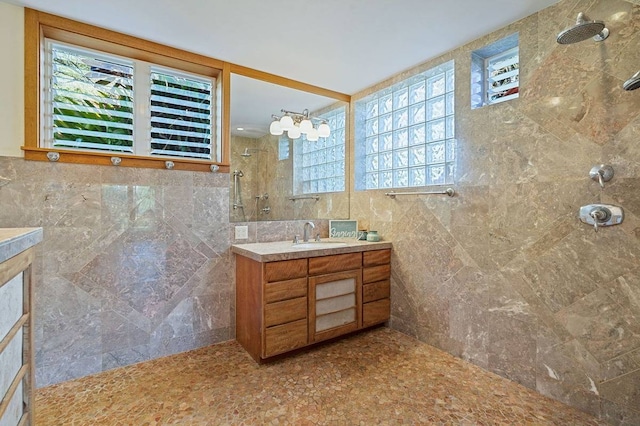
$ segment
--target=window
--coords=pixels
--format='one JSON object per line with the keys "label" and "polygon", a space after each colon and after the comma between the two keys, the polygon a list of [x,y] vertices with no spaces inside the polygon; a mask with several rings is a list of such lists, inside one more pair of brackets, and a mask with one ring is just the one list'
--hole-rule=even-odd
{"label": "window", "polygon": [[471,63],[471,107],[475,108],[498,103],[517,98],[519,94],[519,61],[518,32],[510,36],[495,42],[481,49],[472,52]]}
{"label": "window", "polygon": [[212,109],[214,80],[152,65],[142,61],[136,61],[91,50],[47,40],[47,57],[45,69],[45,82],[50,82],[50,87],[45,92],[43,110],[53,112],[44,116],[45,128],[42,132],[44,147],[93,150],[142,155],[155,155],[196,158],[211,160]]}
{"label": "window", "polygon": [[284,160],[288,160],[290,155],[290,140],[286,135],[282,135],[279,139],[278,144],[278,160],[280,161]]}
{"label": "window", "polygon": [[59,152],[59,161],[94,164],[112,164],[111,157],[120,157],[113,164],[140,167],[173,167],[184,170],[228,170],[228,139],[221,131],[223,109],[228,110],[228,92],[221,90],[223,62],[209,58],[25,8],[25,71],[26,97],[25,160],[47,160],[49,151]]}
{"label": "window", "polygon": [[326,120],[331,130],[329,137],[321,138],[314,142],[308,141],[304,135],[294,141],[294,194],[306,194],[336,192],[345,191],[345,140],[346,110],[344,106],[332,110],[326,113],[313,116]]}
{"label": "window", "polygon": [[400,188],[447,184],[453,181],[455,162],[454,63],[450,61],[441,65],[366,97],[356,103],[356,167],[355,190],[387,188]]}

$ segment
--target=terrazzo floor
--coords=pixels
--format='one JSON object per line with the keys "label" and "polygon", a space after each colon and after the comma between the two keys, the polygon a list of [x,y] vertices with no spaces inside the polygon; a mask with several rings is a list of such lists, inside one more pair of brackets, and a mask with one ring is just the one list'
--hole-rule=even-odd
{"label": "terrazzo floor", "polygon": [[412,424],[481,425],[601,425],[592,417],[449,355],[403,334],[386,328],[377,328],[264,365],[257,365],[237,342],[233,341],[105,372],[37,390],[36,400],[36,425],[264,425],[385,425]]}

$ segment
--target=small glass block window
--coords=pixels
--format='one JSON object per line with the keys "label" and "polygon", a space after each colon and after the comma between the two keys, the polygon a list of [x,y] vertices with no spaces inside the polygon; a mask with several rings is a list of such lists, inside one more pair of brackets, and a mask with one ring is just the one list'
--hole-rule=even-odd
{"label": "small glass block window", "polygon": [[499,103],[519,97],[519,58],[518,35],[517,33],[489,45],[472,53],[471,62],[471,107],[476,108]]}
{"label": "small glass block window", "polygon": [[454,62],[450,61],[371,95],[356,103],[356,190],[412,187],[449,184],[453,181],[456,157],[455,153],[454,74]]}
{"label": "small glass block window", "polygon": [[[304,135],[294,141],[294,191],[295,195],[336,192],[345,192],[345,162],[346,140],[345,134],[346,124],[346,107],[342,106],[321,114],[310,114],[314,117],[325,119],[331,130],[330,135],[325,138],[319,138],[316,142],[308,141]],[[369,145],[373,145],[372,140]],[[377,141],[375,145],[377,150]]]}
{"label": "small glass block window", "polygon": [[280,137],[278,144],[278,160],[281,160],[280,161],[289,159],[290,153],[290,141],[288,137],[284,135]]}

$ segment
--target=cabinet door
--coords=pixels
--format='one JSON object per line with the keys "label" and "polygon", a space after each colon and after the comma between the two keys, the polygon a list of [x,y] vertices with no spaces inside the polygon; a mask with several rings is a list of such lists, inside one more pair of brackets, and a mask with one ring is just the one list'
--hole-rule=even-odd
{"label": "cabinet door", "polygon": [[316,342],[332,338],[358,329],[361,325],[361,288],[362,284],[361,277],[361,269],[351,271],[341,272],[318,276],[309,277],[309,332],[310,342]]}

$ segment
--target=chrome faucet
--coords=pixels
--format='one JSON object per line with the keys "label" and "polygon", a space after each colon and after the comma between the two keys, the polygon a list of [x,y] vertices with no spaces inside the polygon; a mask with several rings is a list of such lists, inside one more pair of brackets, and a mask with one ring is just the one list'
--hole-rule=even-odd
{"label": "chrome faucet", "polygon": [[304,224],[303,233],[303,242],[308,242],[309,240],[310,231],[315,228],[315,227],[314,223],[309,221]]}

